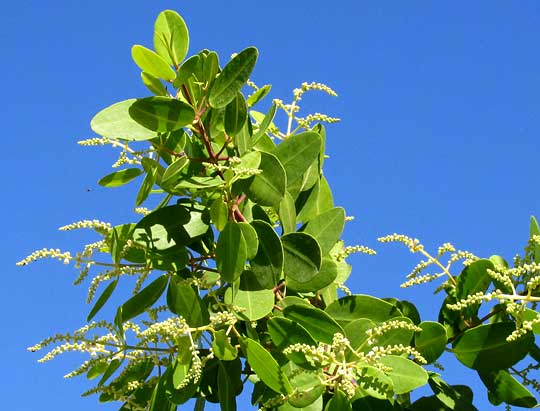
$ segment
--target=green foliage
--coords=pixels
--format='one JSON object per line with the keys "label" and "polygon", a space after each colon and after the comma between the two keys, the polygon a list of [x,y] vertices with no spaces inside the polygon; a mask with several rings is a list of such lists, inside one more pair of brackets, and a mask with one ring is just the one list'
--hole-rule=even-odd
{"label": "green foliage", "polygon": [[[274,99],[265,114],[252,108],[264,103],[271,85],[259,88],[249,80],[259,55],[253,46],[237,53],[222,69],[217,53],[205,49],[187,58],[190,37],[182,17],[169,9],[158,16],[154,34],[154,51],[138,45],[131,50],[134,61],[142,69],[141,79],[154,96],[125,100],[103,109],[91,120],[92,129],[102,137],[82,142],[86,145],[108,144],[123,149],[115,167],[128,166],[99,179],[100,186],[115,187],[132,182],[144,174],[134,203],[150,205],[142,218],[113,227],[98,221],[81,221],[62,229],[91,228],[102,238],[75,255],[54,249],[39,250],[20,262],[20,266],[46,256],[73,264],[82,271],[76,283],[91,275],[88,303],[104,283],[83,327],[72,334],[56,335],[31,348],[32,352],[53,344],[58,345],[42,358],[43,362],[67,350],[80,350],[92,357],[68,376],[86,374],[89,380],[99,379],[97,385],[84,394],[98,394],[101,402],[121,401],[121,410],[172,410],[194,398],[195,410],[203,410],[205,402],[219,403],[222,410],[237,410],[236,398],[248,383],[254,383],[253,404],[267,410],[475,410],[468,388],[450,385],[428,367],[435,365],[445,350],[479,374],[492,402],[527,407],[536,406],[540,383],[531,376],[538,369],[540,321],[536,303],[540,302],[540,230],[534,217],[531,221],[530,236],[524,256],[515,258],[513,269],[498,255],[483,260],[444,243],[433,256],[416,240],[396,234],[381,238],[381,242],[397,241],[425,257],[412,271],[403,287],[444,279],[438,290],[444,294],[438,321],[422,321],[413,302],[351,293],[344,284],[351,271],[345,259],[353,252],[375,253],[365,246],[345,246],[341,238],[347,219],[345,210],[334,205],[332,192],[324,174],[326,131],[321,123],[338,120],[321,114],[297,117],[302,94],[314,90],[336,94],[320,83],[305,83],[294,91],[290,105]],[[137,277],[132,297],[123,299],[116,290],[127,285],[127,276]],[[434,394],[411,402],[410,393],[427,383]],[[93,322],[105,305],[117,304],[116,316]],[[464,259],[465,268],[456,273],[454,264]],[[421,274],[427,267],[438,270],[433,274]],[[286,114],[283,128],[278,114]],[[247,86],[254,90],[246,97]]]}

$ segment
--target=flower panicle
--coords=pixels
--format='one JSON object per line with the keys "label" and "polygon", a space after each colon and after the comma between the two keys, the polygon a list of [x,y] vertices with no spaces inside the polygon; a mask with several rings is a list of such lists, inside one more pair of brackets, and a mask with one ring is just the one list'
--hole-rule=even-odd
{"label": "flower panicle", "polygon": [[382,243],[397,242],[401,243],[408,247],[411,252],[414,253],[418,252],[424,249],[424,247],[417,238],[414,239],[405,235],[395,233],[386,236],[380,237],[377,240]]}

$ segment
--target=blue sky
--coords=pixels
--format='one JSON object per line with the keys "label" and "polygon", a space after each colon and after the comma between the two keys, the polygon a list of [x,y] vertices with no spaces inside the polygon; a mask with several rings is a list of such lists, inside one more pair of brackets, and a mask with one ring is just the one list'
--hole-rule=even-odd
{"label": "blue sky", "polygon": [[[97,410],[97,398],[81,399],[78,394],[90,386],[83,378],[66,382],[61,378],[81,360],[75,354],[41,366],[25,348],[46,336],[80,327],[86,317],[85,288],[71,286],[75,273],[60,264],[43,262],[23,269],[15,267],[15,262],[39,247],[75,248],[94,239],[85,233],[60,233],[56,228],[73,221],[98,218],[116,224],[132,221],[133,188],[110,190],[97,187],[97,180],[109,172],[115,153],[107,148],[81,148],[75,141],[93,136],[89,126],[90,118],[103,107],[120,100],[148,95],[139,80],[139,70],[129,57],[132,44],[151,45],[153,21],[161,9],[175,9],[183,15],[191,31],[191,53],[205,47],[217,50],[224,62],[230,54],[254,44],[261,53],[253,78],[258,84],[273,83],[272,98],[289,99],[290,91],[304,81],[321,81],[331,86],[340,94],[338,99],[315,94],[302,100],[307,112],[318,111],[343,118],[342,123],[329,127],[326,173],[334,190],[336,202],[357,218],[346,227],[345,240],[350,244],[364,243],[377,249],[377,257],[353,257],[353,274],[349,286],[354,292],[416,300],[424,319],[436,319],[441,296],[433,296],[430,287],[403,290],[398,287],[417,259],[399,246],[376,244],[376,237],[395,231],[420,238],[428,248],[449,241],[482,257],[497,253],[509,259],[523,248],[528,232],[528,216],[540,213],[537,178],[540,149],[540,54],[538,49],[540,3],[536,1],[412,1],[406,2],[352,1],[328,2],[309,0],[260,2],[236,1],[194,2],[150,1],[22,1],[3,4],[0,33],[3,99],[0,114],[4,127],[3,240],[1,304],[4,317],[1,334],[3,408],[13,410]],[[448,362],[448,381],[478,387],[478,379],[470,369],[456,369]],[[484,390],[477,390],[475,402],[480,409],[504,409],[488,405]],[[117,409],[104,404],[103,410]]]}

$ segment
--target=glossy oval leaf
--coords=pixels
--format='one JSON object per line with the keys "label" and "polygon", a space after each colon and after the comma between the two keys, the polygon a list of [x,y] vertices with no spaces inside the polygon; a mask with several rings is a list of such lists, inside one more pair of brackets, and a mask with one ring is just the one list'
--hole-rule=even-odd
{"label": "glossy oval leaf", "polygon": [[98,184],[105,187],[117,187],[126,184],[134,179],[144,172],[139,168],[127,168],[129,169],[120,170],[112,173],[102,178],[98,182]]}
{"label": "glossy oval leaf", "polygon": [[238,92],[236,96],[225,108],[224,124],[226,133],[230,136],[234,136],[239,133],[242,129],[246,121],[247,117],[247,108],[245,100],[241,92]]}
{"label": "glossy oval leaf", "polygon": [[233,360],[237,358],[238,352],[237,348],[233,345],[232,345],[229,337],[226,333],[226,330],[222,329],[215,332],[212,347],[215,356],[221,360],[225,361],[229,361]]}
{"label": "glossy oval leaf", "polygon": [[241,230],[246,245],[247,259],[251,259],[256,256],[258,250],[259,244],[258,236],[256,230],[249,223],[243,222],[238,223]]}
{"label": "glossy oval leaf", "polygon": [[[293,344],[306,344],[312,346],[317,346],[317,344],[313,338],[306,329],[299,324],[289,319],[282,317],[272,317],[267,323],[268,332],[276,348],[281,351]],[[287,358],[303,368],[309,369],[313,368],[302,352],[294,352],[287,355]]]}
{"label": "glossy oval leaf", "polygon": [[114,104],[102,110],[94,116],[91,122],[91,127],[94,132],[106,138],[139,141],[151,139],[156,137],[156,133],[142,126],[130,117],[129,112],[130,107],[138,100],[134,99],[128,99]]}
{"label": "glossy oval leaf", "polygon": [[250,262],[252,271],[259,280],[259,283],[267,288],[273,288],[281,278],[282,274],[284,258],[283,246],[279,237],[271,225],[265,221],[259,220],[254,220],[251,224],[255,230],[259,240],[257,252]]}
{"label": "glossy oval leaf", "polygon": [[358,369],[357,374],[357,383],[358,385],[355,398],[363,397],[367,396],[379,399],[392,399],[394,392],[393,380],[381,370],[375,367],[369,366],[365,366]]}
{"label": "glossy oval leaf", "polygon": [[184,246],[194,241],[197,237],[192,237],[186,227],[190,222],[192,217],[188,209],[181,205],[174,205],[165,207],[154,211],[143,218],[136,226],[132,235],[134,241],[154,252],[162,253],[180,249]]}
{"label": "glossy oval leaf", "polygon": [[334,391],[333,395],[325,407],[324,411],[352,411],[352,406],[348,398],[340,389]]}
{"label": "glossy oval leaf", "polygon": [[210,211],[210,215],[213,223],[218,231],[222,231],[225,227],[228,221],[228,208],[226,204],[221,197],[220,197],[213,201]]}
{"label": "glossy oval leaf", "polygon": [[322,262],[320,246],[317,242],[311,235],[298,232],[285,234],[281,240],[283,245],[284,255],[284,273],[287,283],[290,279],[293,284],[306,284],[316,276],[320,269]]}
{"label": "glossy oval leaf", "polygon": [[218,377],[217,381],[219,402],[221,411],[236,411],[236,397],[235,388],[233,385],[232,381],[229,377],[228,373],[222,362],[218,362]]}
{"label": "glossy oval leaf", "polygon": [[512,405],[520,407],[532,408],[538,403],[535,397],[531,392],[506,370],[500,370],[487,373],[479,373],[481,379],[484,384],[491,394],[495,396],[497,400]]}
{"label": "glossy oval leaf", "polygon": [[228,304],[233,304],[243,310],[238,313],[239,317],[245,320],[254,321],[258,320],[266,316],[273,310],[275,298],[273,291],[270,289],[256,290],[252,291],[242,290],[233,290],[232,288],[228,288],[225,294],[225,302]]}
{"label": "glossy oval leaf", "polygon": [[[344,328],[345,336],[349,339],[351,347],[356,350],[362,352],[368,352],[371,348],[368,343],[369,337],[368,339],[367,331],[373,328],[378,324],[366,318],[362,318],[349,322]],[[353,354],[351,357],[352,359],[356,358]]]}
{"label": "glossy oval leaf", "polygon": [[360,318],[368,318],[376,323],[380,323],[392,318],[403,315],[398,309],[391,304],[375,297],[367,295],[354,295],[341,298],[328,306],[324,311],[341,324],[345,324]]}
{"label": "glossy oval leaf", "polygon": [[209,103],[212,108],[220,108],[224,107],[228,104],[235,98],[237,94],[246,83],[256,63],[258,55],[258,50],[254,47],[248,47],[237,55],[225,66],[220,74],[215,80],[209,92]]}
{"label": "glossy oval leaf", "polygon": [[186,55],[189,47],[189,35],[187,27],[182,17],[176,12],[172,10],[165,10],[159,14],[155,22],[154,31],[154,47],[157,53],[169,64],[178,67]]}
{"label": "glossy oval leaf", "polygon": [[344,228],[345,222],[345,211],[342,207],[337,207],[332,209],[328,210],[309,220],[302,232],[312,235],[317,241],[321,247],[322,254],[324,255],[328,253],[340,238]]}
{"label": "glossy oval leaf", "polygon": [[182,176],[182,171],[189,165],[189,161],[187,157],[183,157],[178,159],[177,159],[168,166],[162,176],[161,181],[161,186],[166,187],[174,186]]}
{"label": "glossy oval leaf", "polygon": [[509,342],[505,339],[515,330],[515,326],[513,322],[502,322],[497,323],[482,325],[468,330],[458,339],[453,343],[453,351],[459,361],[468,367],[484,372],[508,368],[515,364],[526,356],[534,342],[533,334],[529,333],[519,339]]}
{"label": "glossy oval leaf", "polygon": [[279,209],[278,212],[283,233],[284,234],[291,233],[296,231],[296,214],[295,203],[293,198],[289,192],[285,192],[285,194],[279,205]]}
{"label": "glossy oval leaf", "polygon": [[321,137],[316,132],[305,132],[293,136],[285,140],[277,146],[272,153],[279,159],[286,171],[288,186],[296,182],[308,169],[314,161],[318,158],[321,148]]}
{"label": "glossy oval leaf", "polygon": [[153,51],[141,45],[134,45],[131,50],[132,58],[142,71],[146,72],[154,76],[169,81],[173,81],[176,76],[175,72],[170,66],[162,57]]}
{"label": "glossy oval leaf", "polygon": [[386,356],[383,356],[380,360],[384,365],[391,368],[391,371],[387,373],[393,383],[395,394],[404,394],[426,384],[428,380],[428,374],[425,369],[407,358],[393,355]]}
{"label": "glossy oval leaf", "polygon": [[158,96],[167,96],[167,90],[163,84],[160,79],[150,74],[143,71],[141,74],[141,78],[145,86],[153,93]]}
{"label": "glossy oval leaf", "polygon": [[202,302],[196,289],[189,283],[175,276],[171,280],[167,292],[167,304],[171,312],[184,318],[190,327],[200,327],[205,323],[203,313],[206,308],[202,306]]}
{"label": "glossy oval leaf", "polygon": [[218,239],[215,253],[216,255],[216,265],[224,281],[231,282],[238,278],[244,269],[245,262],[247,258],[248,249],[241,229],[237,222],[229,221],[221,233]]}
{"label": "glossy oval leaf", "polygon": [[284,168],[276,157],[265,152],[261,152],[261,159],[259,167],[261,173],[248,179],[242,181],[242,186],[249,198],[254,202],[262,206],[269,206],[278,207],[285,193],[286,187],[286,176]]}
{"label": "glossy oval leaf", "polygon": [[249,364],[251,368],[257,375],[268,387],[276,392],[284,395],[288,395],[292,393],[293,389],[288,379],[277,362],[267,350],[257,342],[249,338],[246,338],[240,341],[246,356]]}
{"label": "glossy oval leaf", "polygon": [[305,281],[298,281],[299,276],[293,276],[289,275],[287,278],[287,287],[298,292],[315,292],[321,290],[334,282],[338,273],[338,266],[332,258],[328,257],[324,257],[322,260],[320,269],[315,274]]}
{"label": "glossy oval leaf", "polygon": [[296,389],[288,398],[288,403],[294,407],[301,409],[314,403],[317,399],[321,397],[326,390],[326,386],[321,383],[321,379],[319,375],[311,371],[305,371],[297,367],[291,367],[293,371],[288,374],[290,383]]}
{"label": "glossy oval leaf", "polygon": [[177,130],[192,123],[196,114],[193,109],[189,104],[173,98],[157,96],[139,99],[132,104],[129,109],[129,114],[136,122],[152,131],[163,133],[170,132]]}
{"label": "glossy oval leaf", "polygon": [[420,332],[415,334],[414,341],[414,346],[427,361],[429,363],[436,361],[443,353],[447,343],[447,336],[445,328],[439,322],[424,321],[418,325],[423,330]]}
{"label": "glossy oval leaf", "polygon": [[119,307],[121,322],[125,322],[137,316],[153,305],[164,292],[169,279],[167,275],[163,275],[157,278],[135,295]]}
{"label": "glossy oval leaf", "polygon": [[300,304],[296,304],[285,307],[283,311],[284,316],[289,319],[296,322],[308,331],[309,334],[318,342],[322,342],[327,344],[331,344],[335,333],[340,333],[344,335],[344,331],[338,323],[322,310],[311,306]]}
{"label": "glossy oval leaf", "polygon": [[[491,277],[487,271],[489,269],[494,270],[494,265],[489,259],[481,259],[471,263],[471,264],[465,267],[457,279],[456,292],[456,296],[457,300],[465,299],[467,296],[472,295],[478,292],[485,293],[492,281]],[[479,305],[475,305],[469,307],[465,310],[468,316],[476,315]]]}

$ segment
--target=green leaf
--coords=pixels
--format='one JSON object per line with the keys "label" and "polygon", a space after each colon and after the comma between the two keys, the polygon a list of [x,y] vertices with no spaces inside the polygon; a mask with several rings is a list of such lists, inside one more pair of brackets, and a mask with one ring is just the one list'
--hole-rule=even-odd
{"label": "green leaf", "polygon": [[154,389],[150,398],[150,404],[148,410],[151,411],[170,411],[171,405],[166,395],[165,390],[165,377],[161,377],[158,381],[154,388]]}
{"label": "green leaf", "polygon": [[365,366],[357,370],[357,379],[356,379],[358,386],[355,398],[358,398],[368,396],[380,399],[391,399],[394,393],[393,380],[378,368],[370,366]]}
{"label": "green leaf", "polygon": [[[297,323],[289,319],[281,317],[273,317],[267,322],[268,332],[277,350],[282,351],[289,346],[293,344],[306,344],[312,346],[317,346],[316,342],[306,329]],[[302,352],[292,352],[286,356],[296,364],[304,368],[309,369],[313,368]]]}
{"label": "green leaf", "polygon": [[[258,153],[259,154],[259,164],[260,162],[260,153],[252,151],[252,126],[249,121],[245,121],[243,125],[239,131],[235,134],[234,142],[240,156]],[[252,168],[258,168],[258,163],[256,167]],[[248,176],[244,177],[247,178]]]}
{"label": "green leaf", "polygon": [[[457,279],[456,292],[456,298],[459,300],[464,299],[468,296],[479,292],[481,293],[485,293],[491,283],[491,278],[487,271],[489,269],[494,270],[494,265],[489,259],[480,259],[465,267]],[[478,311],[479,304],[468,307],[465,311],[467,316],[470,317],[475,316]]]}
{"label": "green leaf", "polygon": [[296,232],[287,234],[282,237],[282,241],[284,252],[284,271],[286,282],[290,279],[296,284],[303,284],[308,283],[312,278],[316,276],[321,266],[322,260],[320,247],[315,239],[311,235],[303,233]]}
{"label": "green leaf", "polygon": [[150,74],[143,71],[141,74],[141,78],[145,86],[153,93],[158,96],[167,96],[168,94],[166,89],[160,79]]}
{"label": "green leaf", "polygon": [[251,259],[255,257],[258,250],[259,242],[256,230],[249,223],[243,222],[238,223],[238,224],[242,232],[246,245],[247,259]]}
{"label": "green leaf", "polygon": [[316,207],[320,193],[321,184],[318,180],[312,187],[304,191],[299,192],[296,198],[295,202],[295,206],[297,214],[297,222],[307,222],[318,214],[316,212]]}
{"label": "green leaf", "polygon": [[[367,353],[371,348],[368,343],[369,337],[368,339],[367,331],[377,326],[376,323],[366,318],[362,318],[349,322],[344,328],[345,335],[349,340],[352,348],[358,351]],[[353,354],[352,359],[356,358]]]}
{"label": "green leaf", "polygon": [[182,172],[189,163],[188,158],[184,157],[177,159],[169,165],[163,174],[161,181],[161,186],[164,187],[174,186],[178,181],[181,177],[183,173]]}
{"label": "green leaf", "polygon": [[217,267],[224,281],[232,282],[239,277],[243,270],[247,256],[248,248],[240,227],[237,222],[229,221],[219,236],[215,252],[216,256],[216,261]]}
{"label": "green leaf", "polygon": [[114,291],[118,283],[118,279],[116,279],[107,286],[106,288],[97,300],[87,317],[87,322],[90,322],[99,311],[103,307],[110,297]]}
{"label": "green leaf", "polygon": [[225,295],[225,302],[228,304],[233,304],[243,309],[239,314],[242,319],[246,319],[250,321],[256,321],[266,316],[273,310],[275,297],[273,291],[269,289],[251,291],[241,290],[233,291],[233,288],[227,288]]}
{"label": "green leaf", "polygon": [[338,272],[338,266],[332,258],[328,257],[323,257],[320,269],[312,276],[308,278],[304,277],[305,281],[298,281],[299,275],[289,276],[287,278],[287,287],[299,292],[313,292],[318,291],[333,283],[337,276]]}
{"label": "green leaf", "polygon": [[131,181],[144,172],[139,168],[127,168],[129,169],[120,170],[112,173],[104,177],[99,180],[98,184],[105,187],[116,187],[121,186]]}
{"label": "green leaf", "polygon": [[344,335],[344,331],[338,323],[322,310],[314,307],[300,304],[295,304],[284,308],[283,313],[285,317],[297,323],[307,330],[312,337],[318,342],[322,342],[327,344],[331,344],[335,333],[340,333]]}
{"label": "green leaf", "polygon": [[137,194],[135,203],[136,207],[140,206],[148,197],[151,192],[154,185],[157,177],[158,169],[156,168],[147,173],[145,177]]}
{"label": "green leaf", "polygon": [[453,351],[459,361],[468,367],[478,370],[485,373],[495,370],[508,368],[515,364],[526,356],[530,348],[534,343],[533,333],[529,333],[519,339],[509,342],[505,340],[515,329],[515,324],[512,322],[503,322],[483,325],[467,330],[461,337],[454,342],[453,347]]}
{"label": "green leaf", "polygon": [[212,108],[220,108],[224,107],[232,101],[247,81],[255,65],[259,53],[255,47],[248,47],[237,55],[225,66],[220,74],[215,80],[209,92],[209,103]]}
{"label": "green leaf", "polygon": [[310,404],[305,407],[300,408],[294,407],[288,403],[288,402],[282,405],[278,408],[277,407],[277,411],[322,411],[323,409],[323,396],[319,396],[314,402]]}
{"label": "green leaf", "polygon": [[132,297],[119,307],[121,314],[121,322],[123,323],[137,316],[153,305],[164,292],[169,279],[167,275],[162,275],[153,281],[138,293]]}
{"label": "green leaf", "polygon": [[195,190],[199,190],[216,187],[223,185],[224,181],[219,177],[214,177],[192,176],[192,177],[180,179],[176,185],[175,184],[174,190],[185,189]]}
{"label": "green leaf", "polygon": [[298,214],[297,217],[297,222],[302,221],[307,222],[318,215],[334,207],[332,192],[325,177],[321,175],[320,182],[311,188],[307,197],[304,202],[297,201],[296,205]]}
{"label": "green leaf", "polygon": [[206,308],[202,306],[202,302],[196,289],[190,284],[182,280],[181,278],[174,276],[170,281],[167,293],[167,304],[171,312],[180,316],[182,316],[191,327],[199,327],[204,325],[204,320],[203,311]]}
{"label": "green leaf", "polygon": [[141,45],[134,45],[131,51],[133,60],[141,70],[159,78],[169,81],[173,81],[176,77],[176,73],[162,57],[153,51]]}
{"label": "green leaf", "polygon": [[274,149],[273,153],[281,162],[286,172],[287,178],[287,186],[291,185],[305,173],[313,162],[318,158],[321,147],[321,138],[316,132],[305,132],[286,139]]}
{"label": "green leaf", "polygon": [[288,395],[292,393],[293,389],[286,375],[285,375],[276,361],[272,356],[265,348],[255,341],[249,338],[241,339],[241,344],[246,356],[248,362],[251,368],[257,375],[268,387],[276,392],[284,395]]}
{"label": "green leaf", "polygon": [[427,397],[431,400],[426,400],[417,404],[417,402],[414,403],[414,410],[421,410],[430,411],[434,408],[421,408],[420,406],[427,407],[430,403],[442,410],[447,411],[451,410],[470,411],[479,411],[472,405],[473,395],[469,387],[460,385],[450,385],[443,380],[436,374],[431,374],[428,382],[435,395],[434,397]]}
{"label": "green leaf", "polygon": [[260,101],[269,93],[271,89],[271,85],[264,85],[249,96],[247,100],[247,105],[250,109],[252,107]]}
{"label": "green leaf", "polygon": [[118,359],[115,359],[111,360],[107,367],[107,368],[103,374],[103,375],[98,384],[98,386],[102,386],[112,375],[119,368],[122,363],[123,362]]}
{"label": "green leaf", "polygon": [[91,380],[96,378],[104,373],[107,369],[109,364],[107,361],[103,361],[98,363],[89,369],[86,376],[88,380]]}
{"label": "green leaf", "polygon": [[428,373],[423,368],[407,358],[393,355],[386,356],[383,356],[380,360],[384,365],[390,367],[391,370],[388,374],[394,385],[394,394],[404,394],[413,390],[427,383],[428,379]]}
{"label": "green leaf", "polygon": [[392,318],[403,315],[400,311],[391,304],[375,297],[367,295],[356,295],[344,297],[330,304],[325,310],[330,316],[340,323],[344,325],[351,321],[361,318],[368,318],[376,323],[380,323]]}
{"label": "green leaf", "polygon": [[213,222],[217,230],[222,231],[225,227],[228,221],[228,208],[226,204],[221,197],[220,197],[213,201],[210,211],[210,215]]}
{"label": "green leaf", "polygon": [[445,328],[437,322],[426,321],[419,324],[419,328],[423,328],[421,332],[415,334],[414,342],[414,346],[427,361],[429,363],[436,361],[443,353],[447,343],[447,337]]}
{"label": "green leaf", "polygon": [[259,220],[254,220],[251,224],[256,231],[259,242],[256,254],[251,260],[251,269],[258,279],[260,284],[267,288],[273,288],[281,278],[282,274],[284,259],[284,253],[282,244],[280,238],[269,223]]}
{"label": "green leaf", "polygon": [[192,107],[188,104],[176,99],[167,97],[158,96],[156,97],[150,97],[136,100],[129,108],[129,114],[136,122],[152,131],[163,133],[170,132],[177,130],[192,123],[195,117],[195,113]]}
{"label": "green leaf", "polygon": [[305,371],[291,363],[290,363],[285,366],[291,370],[288,373],[289,380],[291,384],[296,390],[288,398],[288,403],[294,407],[302,409],[314,403],[317,399],[321,397],[326,390],[326,387],[321,382],[321,376],[311,371]]}
{"label": "green leaf", "polygon": [[[265,116],[263,118],[261,114],[262,119],[258,123],[258,128],[257,132],[253,136],[253,144],[254,146],[260,141],[262,137],[270,127],[272,127],[274,118],[276,113],[277,107],[275,104],[273,104]],[[251,111],[252,116],[255,118],[255,112]]]}
{"label": "green leaf", "polygon": [[231,344],[230,339],[226,334],[226,330],[222,329],[215,332],[212,347],[213,351],[217,358],[221,360],[228,361],[234,360],[238,355],[238,351],[236,347]]}
{"label": "green leaf", "polygon": [[176,12],[172,10],[165,10],[159,14],[156,20],[154,28],[154,47],[157,53],[169,64],[174,66],[178,66],[186,56],[189,46],[189,34],[185,23],[181,16]]}
{"label": "green leaf", "polygon": [[334,393],[332,397],[325,407],[324,411],[352,411],[352,406],[348,398],[340,389],[334,391]]}
{"label": "green leaf", "polygon": [[199,55],[193,55],[184,62],[177,72],[176,78],[173,84],[174,87],[178,89],[184,84],[186,83],[188,79],[192,76],[199,66],[199,62],[201,58]]}
{"label": "green leaf", "polygon": [[[530,221],[530,236],[531,240],[534,235],[540,235],[540,228],[536,219],[534,216],[531,216]],[[537,243],[539,242],[534,242],[533,244],[534,262],[538,264],[539,262],[540,264],[540,244]]]}
{"label": "green leaf", "polygon": [[129,114],[129,109],[138,99],[128,99],[114,104],[102,110],[94,116],[91,122],[91,127],[94,132],[106,138],[139,141],[152,139],[156,137],[156,133],[149,130],[133,120]]}
{"label": "green leaf", "polygon": [[219,361],[218,370],[218,394],[220,405],[222,411],[236,411],[236,397],[233,386],[226,369],[223,364]]}
{"label": "green leaf", "polygon": [[[395,329],[390,329],[386,331],[380,336],[374,338],[377,342],[376,346],[391,346],[398,345],[409,346],[412,340],[414,332],[408,329],[400,328]],[[390,320],[386,321],[381,324],[382,326],[390,321],[399,321],[407,323],[412,325],[412,321],[406,317],[395,317]]]}
{"label": "green leaf", "polygon": [[323,256],[329,252],[339,239],[343,231],[345,223],[345,210],[340,207],[336,207],[325,212],[310,220],[302,231],[313,236],[321,246],[321,249]]}
{"label": "green leaf", "polygon": [[133,240],[153,252],[161,254],[165,254],[176,253],[184,250],[184,246],[191,244],[201,238],[208,231],[209,227],[207,223],[203,221],[203,217],[200,211],[188,209],[181,204],[161,208],[154,211],[146,216],[137,224],[133,233]]}
{"label": "green leaf", "polygon": [[279,205],[279,215],[282,228],[284,234],[291,233],[296,231],[296,216],[295,203],[292,197],[289,192],[285,192],[285,194]]}
{"label": "green leaf", "polygon": [[514,405],[520,407],[533,408],[537,403],[535,396],[523,385],[516,380],[507,370],[500,370],[487,373],[479,372],[480,377],[491,394],[495,396],[498,400],[506,403],[510,405]]}
{"label": "green leaf", "polygon": [[236,96],[225,108],[225,114],[224,121],[225,129],[226,133],[230,136],[234,136],[240,132],[246,121],[247,117],[247,108],[246,103],[243,96],[241,92],[237,92]]}
{"label": "green leaf", "polygon": [[261,152],[261,161],[259,167],[262,173],[245,180],[240,181],[245,192],[252,201],[262,206],[269,206],[278,207],[285,193],[286,183],[286,176],[284,168],[279,161],[274,155],[263,152]]}

